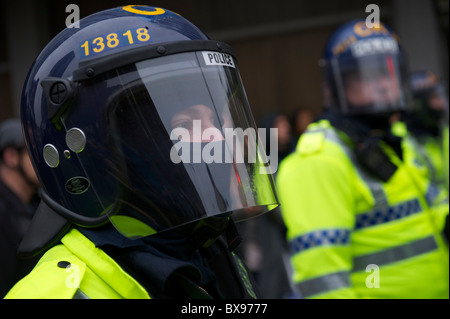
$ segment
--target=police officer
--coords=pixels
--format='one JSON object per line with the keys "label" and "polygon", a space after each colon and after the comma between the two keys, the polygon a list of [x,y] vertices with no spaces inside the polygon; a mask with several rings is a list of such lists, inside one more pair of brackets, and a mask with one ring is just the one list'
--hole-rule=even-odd
{"label": "police officer", "polygon": [[445,118],[448,107],[448,99],[447,94],[443,85],[437,76],[432,71],[414,71],[410,77],[410,82],[414,100],[414,107],[411,112],[403,112],[403,121],[395,123],[394,129],[400,133],[405,131],[402,127],[402,123],[406,124],[407,130],[414,138],[417,150],[429,166],[433,181],[440,184],[445,184],[445,169],[443,163],[443,150],[442,145],[443,131],[446,125]]}
{"label": "police officer", "polygon": [[17,249],[21,240],[29,226],[39,200],[37,194],[39,182],[33,168],[26,148],[20,120],[16,118],[12,118],[4,121],[0,125],[0,254],[2,258],[0,265],[0,297],[3,297],[14,284],[31,270],[37,260],[32,260],[25,262],[19,260],[16,256]]}
{"label": "police officer", "polygon": [[[449,106],[448,99],[448,95],[444,86],[436,74],[430,71],[416,71],[411,73],[410,78],[411,88],[414,100],[414,106],[412,110],[408,112],[402,112],[402,121],[396,122],[393,126],[393,130],[400,135],[408,132],[411,136],[411,141],[414,145],[416,151],[423,161],[427,164],[432,182],[437,185],[444,186],[448,191],[448,112]],[[447,217],[447,225],[445,228],[444,233],[448,242],[448,215]]]}
{"label": "police officer", "polygon": [[18,250],[23,257],[46,252],[35,269],[8,293],[7,298],[256,298],[257,294],[244,265],[234,250],[239,241],[230,213],[258,206],[262,212],[278,205],[270,174],[260,173],[264,167],[256,163],[224,161],[223,157],[232,158],[234,148],[224,138],[224,129],[251,128],[254,123],[239,74],[233,51],[228,45],[211,40],[195,26],[179,15],[165,9],[145,6],[125,6],[96,13],[80,20],[80,28],[67,28],[54,38],[38,56],[25,83],[22,104],[22,121],[33,163],[42,184],[42,200],[30,229]]}
{"label": "police officer", "polygon": [[382,23],[379,28],[369,28],[362,19],[346,23],[335,31],[325,46],[323,68],[328,109],[320,120],[311,124],[299,140],[296,151],[282,162],[276,178],[283,216],[287,226],[294,270],[294,280],[304,298],[448,298],[449,281],[448,247],[441,235],[448,212],[448,195],[446,190],[435,186],[432,182],[426,165],[420,158],[409,141],[391,133],[391,123],[397,112],[408,109],[408,72],[403,50],[394,33]]}

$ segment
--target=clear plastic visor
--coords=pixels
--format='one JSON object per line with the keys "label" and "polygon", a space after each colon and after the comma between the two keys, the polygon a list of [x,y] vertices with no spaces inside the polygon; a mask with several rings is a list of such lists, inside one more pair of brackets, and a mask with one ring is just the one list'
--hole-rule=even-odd
{"label": "clear plastic visor", "polygon": [[189,52],[152,59],[137,63],[134,70],[120,69],[107,85],[115,85],[119,82],[121,88],[109,97],[105,111],[106,128],[110,135],[110,146],[119,190],[114,211],[110,216],[111,221],[125,236],[133,238],[145,236],[216,215],[227,216],[237,211],[246,213],[251,207],[257,207],[257,213],[263,213],[278,206],[268,160],[259,138],[235,62],[230,55],[216,52]]}
{"label": "clear plastic visor", "polygon": [[377,55],[365,56],[357,58],[348,58],[332,59],[326,67],[332,78],[335,84],[335,90],[334,95],[337,100],[333,102],[338,105],[343,113],[348,114],[373,114],[405,110],[408,108],[410,99],[405,68],[404,63],[398,54],[381,54]]}

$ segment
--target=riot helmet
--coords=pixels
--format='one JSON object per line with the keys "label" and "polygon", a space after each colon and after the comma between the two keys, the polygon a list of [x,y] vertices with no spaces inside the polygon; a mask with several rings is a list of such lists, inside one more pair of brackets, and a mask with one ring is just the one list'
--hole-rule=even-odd
{"label": "riot helmet", "polygon": [[405,54],[397,37],[385,24],[380,23],[379,27],[368,27],[365,20],[354,20],[343,25],[332,34],[325,47],[323,58],[320,62],[323,72],[324,84],[325,106],[346,115],[371,115],[390,114],[397,111],[406,110],[410,105],[410,91],[408,85],[408,69]]}
{"label": "riot helmet", "polygon": [[421,126],[425,129],[432,131],[437,131],[443,119],[447,117],[449,105],[448,96],[446,89],[437,75],[430,71],[419,70],[411,73],[410,82],[412,92],[414,99],[414,108],[412,111],[416,120],[415,122],[421,122],[417,125]]}
{"label": "riot helmet", "polygon": [[234,51],[229,45],[212,40],[195,26],[181,16],[166,9],[144,6],[125,6],[102,11],[80,19],[78,28],[67,28],[57,35],[43,50],[34,62],[24,86],[22,104],[22,118],[27,144],[42,187],[42,197],[45,205],[62,217],[82,227],[95,227],[110,222],[124,235],[130,238],[139,238],[217,216],[229,217],[231,213],[250,207],[261,207],[261,213],[278,206],[272,178],[263,152],[258,152],[255,161],[238,161],[236,154],[239,142],[246,144],[249,140],[234,137],[234,144],[225,138],[227,132],[255,130],[254,122],[239,73]]}

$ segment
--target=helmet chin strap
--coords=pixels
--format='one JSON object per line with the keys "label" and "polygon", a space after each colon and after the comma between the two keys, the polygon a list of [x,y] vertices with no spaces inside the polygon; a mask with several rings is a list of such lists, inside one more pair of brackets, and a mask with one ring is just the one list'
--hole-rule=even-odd
{"label": "helmet chin strap", "polygon": [[104,224],[109,221],[109,216],[111,212],[116,208],[114,207],[110,209],[102,215],[97,217],[89,217],[78,214],[66,208],[53,199],[45,190],[41,189],[40,194],[43,202],[45,202],[46,206],[54,212],[58,214],[65,219],[75,224],[79,225],[83,227],[98,227]]}
{"label": "helmet chin strap", "polygon": [[357,117],[359,121],[367,126],[372,130],[381,130],[385,131],[389,129],[390,126],[389,117],[381,117],[369,115],[365,116],[359,116]]}
{"label": "helmet chin strap", "polygon": [[390,111],[386,112],[370,114],[365,114],[353,115],[349,116],[365,126],[369,129],[372,130],[379,130],[388,131],[390,128],[390,124],[391,126],[390,120],[391,116],[396,112],[394,111]]}

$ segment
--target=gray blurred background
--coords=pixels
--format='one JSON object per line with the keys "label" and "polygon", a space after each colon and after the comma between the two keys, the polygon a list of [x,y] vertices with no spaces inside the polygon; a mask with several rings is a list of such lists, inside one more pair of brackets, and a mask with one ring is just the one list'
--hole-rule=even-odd
{"label": "gray blurred background", "polygon": [[[161,7],[177,12],[195,24],[212,38],[232,44],[237,53],[239,67],[255,118],[277,109],[289,113],[298,108],[307,108],[318,114],[322,109],[321,84],[318,62],[321,56],[323,47],[328,37],[335,28],[347,20],[359,17],[367,18],[366,7],[370,2],[379,6],[382,21],[395,30],[400,37],[409,57],[411,70],[428,69],[440,76],[448,83],[449,22],[449,0],[374,0],[370,1],[356,0],[276,0],[151,0],[138,3]],[[0,121],[8,117],[19,115],[22,86],[29,68],[37,55],[49,40],[66,27],[65,22],[67,17],[66,6],[71,3],[78,4],[81,18],[103,9],[130,4],[124,1],[102,0],[74,0],[70,1],[42,0],[2,0],[0,10]]]}

